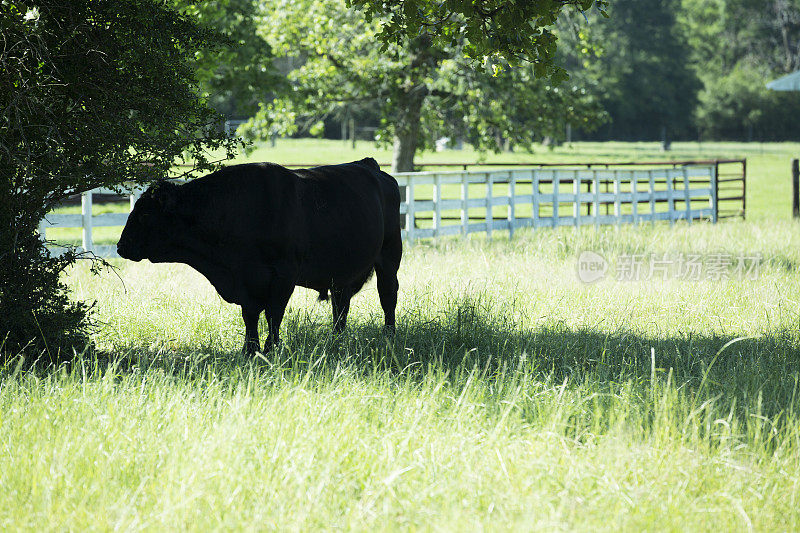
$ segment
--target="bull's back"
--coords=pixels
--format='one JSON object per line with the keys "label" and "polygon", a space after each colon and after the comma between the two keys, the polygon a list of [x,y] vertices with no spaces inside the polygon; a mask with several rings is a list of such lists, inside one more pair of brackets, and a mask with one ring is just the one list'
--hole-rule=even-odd
{"label": "bull's back", "polygon": [[296,234],[298,213],[297,177],[285,168],[270,164],[244,164],[230,166],[188,183],[182,187],[186,201],[192,205],[192,209],[199,214],[206,231],[219,234],[220,238],[230,241],[241,241],[254,242],[265,239],[269,241],[295,240],[300,236]]}
{"label": "bull's back", "polygon": [[231,166],[183,185],[185,196],[195,211],[202,214],[200,231],[212,240],[224,245],[227,255],[225,260],[234,264],[280,261],[299,261],[300,278],[297,284],[320,289],[330,286],[331,282],[344,283],[361,276],[372,267],[381,249],[388,226],[397,225],[399,194],[394,179],[377,168],[374,162],[366,164],[360,162],[292,171],[275,164],[248,164]]}
{"label": "bull's back", "polygon": [[371,269],[382,247],[386,231],[387,215],[387,195],[391,198],[392,178],[368,164],[358,162],[297,171],[301,185],[301,205],[305,215],[308,249],[304,271],[308,284],[333,282],[346,283],[350,277],[355,279]]}

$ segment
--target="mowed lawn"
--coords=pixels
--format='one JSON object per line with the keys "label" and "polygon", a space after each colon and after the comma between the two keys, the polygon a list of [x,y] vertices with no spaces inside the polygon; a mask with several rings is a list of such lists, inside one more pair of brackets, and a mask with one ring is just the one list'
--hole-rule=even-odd
{"label": "mowed lawn", "polygon": [[[76,297],[97,301],[97,352],[82,354],[70,367],[19,372],[13,364],[1,370],[0,384],[0,529],[72,530],[344,529],[367,530],[799,530],[800,522],[800,227],[789,218],[789,162],[797,145],[724,145],[719,154],[680,152],[681,158],[748,156],[748,220],[710,224],[520,231],[510,240],[500,234],[419,243],[404,250],[396,337],[387,340],[381,333],[382,318],[374,280],[354,299],[348,331],[337,337],[330,329],[330,307],[302,288],[295,291],[283,329],[284,343],[277,352],[251,359],[239,355],[244,329],[237,308],[222,301],[205,279],[185,266],[113,261],[119,271],[92,277],[83,265],[68,274]],[[584,146],[570,161],[591,157],[656,159],[658,149],[610,143]],[[589,249],[609,262],[606,278],[589,285],[578,280],[577,257]],[[280,142],[293,146],[292,160],[301,162],[343,145]],[[337,161],[372,155],[366,142],[362,153],[329,153]],[[633,256],[643,261],[636,276],[626,267]],[[700,262],[697,275],[685,270],[689,256]],[[736,266],[755,257],[759,266],[746,272]],[[522,158],[522,154],[501,154],[498,159]],[[430,158],[455,157],[451,151]]]}

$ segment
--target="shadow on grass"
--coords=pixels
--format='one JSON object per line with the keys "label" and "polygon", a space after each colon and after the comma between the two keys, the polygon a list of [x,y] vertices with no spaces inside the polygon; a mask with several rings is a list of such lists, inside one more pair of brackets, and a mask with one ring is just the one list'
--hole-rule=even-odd
{"label": "shadow on grass", "polygon": [[[502,379],[516,372],[524,372],[530,379],[561,383],[598,385],[600,390],[630,381],[646,389],[654,378],[669,381],[688,392],[700,392],[703,397],[722,397],[739,405],[759,405],[765,417],[792,410],[798,399],[798,381],[800,374],[800,333],[791,330],[761,337],[735,338],[730,336],[689,334],[653,336],[631,330],[603,331],[586,327],[574,329],[562,324],[532,326],[514,309],[481,297],[456,299],[445,305],[433,318],[407,314],[400,319],[395,337],[385,337],[378,322],[350,324],[340,336],[331,333],[329,322],[314,322],[307,313],[291,313],[284,322],[283,344],[273,352],[251,358],[234,351],[199,345],[174,345],[157,349],[131,345],[118,347],[112,352],[96,352],[95,357],[85,356],[71,363],[83,365],[85,374],[103,373],[111,366],[121,374],[156,371],[184,381],[215,375],[217,379],[237,380],[245,373],[269,374],[279,372],[284,376],[328,377],[336,368],[344,368],[367,379],[377,373],[422,380],[433,371],[444,377],[458,388],[477,370],[487,379]],[[32,372],[53,373],[53,367],[38,366]],[[12,370],[8,367],[1,372],[6,379]]]}

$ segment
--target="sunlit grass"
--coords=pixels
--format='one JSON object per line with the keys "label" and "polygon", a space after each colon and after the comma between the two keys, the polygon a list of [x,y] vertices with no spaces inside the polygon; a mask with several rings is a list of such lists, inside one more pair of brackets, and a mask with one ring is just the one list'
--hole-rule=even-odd
{"label": "sunlit grass", "polygon": [[[224,303],[200,275],[184,266],[116,261],[120,272],[93,278],[80,266],[67,278],[77,297],[98,300],[97,355],[84,355],[68,368],[17,373],[11,364],[0,376],[0,529],[218,529],[653,530],[797,530],[800,526],[800,312],[800,236],[796,222],[772,221],[711,224],[521,231],[512,238],[446,240],[407,247],[401,271],[397,336],[386,340],[374,280],[354,299],[348,331],[338,337],[331,332],[330,307],[302,288],[294,294],[283,330],[284,343],[278,352],[251,359],[239,355],[244,332],[238,308]],[[706,258],[716,252],[763,256],[757,279],[739,279],[731,268],[720,280],[665,278],[616,281],[614,269],[626,254],[698,254]],[[588,286],[577,280],[576,261],[581,250],[593,250],[610,260],[608,278]]]}

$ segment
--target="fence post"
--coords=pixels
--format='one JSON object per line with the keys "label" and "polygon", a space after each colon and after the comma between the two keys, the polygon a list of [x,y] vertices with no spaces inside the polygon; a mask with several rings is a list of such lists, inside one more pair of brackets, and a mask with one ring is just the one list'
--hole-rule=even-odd
{"label": "fence post", "polygon": [[539,208],[540,204],[539,193],[540,195],[539,186],[539,171],[534,168],[531,172],[532,196],[531,200],[532,210],[532,225],[535,230],[540,225],[539,217]]}
{"label": "fence post", "polygon": [[619,170],[615,168],[614,173],[614,214],[616,218],[616,222],[617,226],[621,226],[621,200],[620,196],[621,192],[621,187]]}
{"label": "fence post", "polygon": [[595,181],[596,171],[589,169],[592,173],[592,178],[587,181],[587,198],[586,215],[590,217],[592,216],[593,203],[587,199],[592,196],[593,188]]}
{"label": "fence post", "polygon": [[690,184],[688,171],[688,167],[684,164],[683,169],[684,191],[687,224],[692,225],[691,201],[690,190]]}
{"label": "fence post", "polygon": [[551,171],[553,191],[552,227],[558,227],[559,211],[559,193],[560,177],[558,174],[559,170],[553,170]]}
{"label": "fence post", "polygon": [[674,199],[673,176],[671,170],[667,170],[666,173],[667,197],[668,203],[668,214],[669,218],[670,226],[674,226],[675,220]]}
{"label": "fence post", "polygon": [[91,252],[93,251],[92,228],[92,191],[82,193],[81,197],[82,229],[82,247],[84,251]]}
{"label": "fence post", "polygon": [[718,202],[719,194],[719,184],[718,180],[719,172],[719,161],[715,159],[713,170],[712,168],[713,176],[713,181],[711,189],[712,190],[713,206],[712,204],[713,214],[713,222],[716,223],[719,217],[719,200]]}
{"label": "fence post", "polygon": [[38,230],[40,237],[42,241],[46,241],[46,233],[47,223],[44,217],[38,224]]}
{"label": "fence post", "polygon": [[581,217],[580,210],[581,202],[580,204],[581,182],[579,176],[578,170],[573,170],[573,212],[574,224],[576,227],[580,225],[580,219]]}
{"label": "fence post", "polygon": [[631,186],[631,203],[632,221],[634,225],[639,225],[638,208],[638,185],[639,175],[640,175],[638,170],[634,170],[631,175],[632,175]]}
{"label": "fence post", "polygon": [[407,205],[406,216],[406,226],[407,238],[410,243],[413,243],[415,230],[415,210],[414,189],[414,185],[411,177],[407,177],[406,196],[406,201]]}
{"label": "fence post", "polygon": [[800,161],[797,159],[792,159],[792,212],[793,218],[800,218]]}
{"label": "fence post", "polygon": [[490,171],[486,173],[486,200],[485,198],[486,210],[485,218],[487,238],[491,239],[492,235],[493,217],[493,181],[494,177],[493,173]]}
{"label": "fence post", "polygon": [[719,210],[718,203],[718,180],[717,178],[718,162],[714,166],[709,168],[710,176],[710,199],[712,215],[712,221],[715,225],[718,221],[718,214]]}
{"label": "fence post", "polygon": [[462,173],[461,194],[462,205],[461,212],[462,237],[466,237],[469,232],[469,217],[468,213],[469,205],[469,181],[467,172],[466,170]]}
{"label": "fence post", "polygon": [[133,212],[134,206],[136,202],[141,195],[140,193],[136,191],[132,191],[130,195],[129,194],[130,206],[129,212]]}
{"label": "fence post", "polygon": [[593,206],[593,212],[595,220],[595,228],[599,230],[600,224],[600,197],[601,191],[599,178],[598,171],[595,169],[592,170],[593,178],[593,187],[594,191]]}
{"label": "fence post", "polygon": [[507,214],[509,226],[509,239],[513,238],[515,221],[515,182],[516,180],[513,169],[509,173],[509,181],[508,198],[509,204]]}
{"label": "fence post", "polygon": [[649,183],[649,199],[651,218],[650,217],[651,225],[655,224],[656,215],[655,192],[655,185],[653,169],[648,171]]}
{"label": "fence post", "polygon": [[746,189],[747,167],[747,162],[746,158],[742,160],[742,219],[745,220],[746,210]]}
{"label": "fence post", "polygon": [[433,233],[435,238],[438,238],[440,234],[441,220],[441,177],[438,173],[434,175],[433,195],[434,207],[434,229]]}

